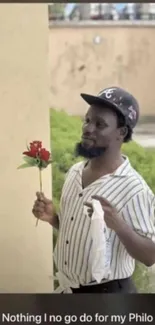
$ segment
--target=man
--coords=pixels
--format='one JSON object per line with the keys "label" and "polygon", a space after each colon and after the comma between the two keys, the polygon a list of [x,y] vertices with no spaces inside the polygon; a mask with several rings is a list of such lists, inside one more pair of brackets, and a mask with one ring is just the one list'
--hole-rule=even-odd
{"label": "man", "polygon": [[[59,280],[60,286],[56,292],[91,293],[110,293],[115,292],[130,293],[137,292],[131,279],[135,266],[135,259],[148,266],[152,266],[155,262],[155,231],[154,196],[152,192],[140,175],[133,169],[127,157],[121,154],[121,143],[131,141],[133,129],[135,127],[139,117],[139,108],[136,99],[126,91],[116,87],[103,90],[96,96],[81,94],[82,97],[90,106],[85,117],[81,142],[76,145],[76,154],[87,159],[72,166],[67,175],[62,191],[59,216],[56,212],[52,202],[45,197],[43,193],[37,193],[37,199],[34,205],[33,210],[34,216],[48,222],[59,231],[57,243],[54,256],[58,272],[57,276]],[[90,233],[91,216],[93,212],[91,202],[93,198],[100,202],[104,212],[104,218],[106,225],[110,232],[109,241],[111,245],[111,274],[99,284],[95,282],[92,276],[91,267],[92,263],[91,256],[92,239]],[[85,204],[88,208],[88,214],[85,214]]]}

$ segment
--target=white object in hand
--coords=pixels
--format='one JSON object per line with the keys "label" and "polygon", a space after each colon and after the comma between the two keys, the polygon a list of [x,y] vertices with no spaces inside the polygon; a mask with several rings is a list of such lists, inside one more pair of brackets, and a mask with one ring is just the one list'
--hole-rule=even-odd
{"label": "white object in hand", "polygon": [[92,247],[92,275],[95,280],[99,283],[104,279],[108,279],[110,272],[111,248],[110,245],[108,241],[109,231],[105,223],[104,218],[104,212],[101,205],[99,201],[95,200],[92,200],[93,209],[93,213],[91,219],[91,225]]}

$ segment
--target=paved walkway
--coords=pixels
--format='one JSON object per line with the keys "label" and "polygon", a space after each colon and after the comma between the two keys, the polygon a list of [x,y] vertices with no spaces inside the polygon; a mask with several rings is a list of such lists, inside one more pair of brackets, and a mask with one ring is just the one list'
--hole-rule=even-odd
{"label": "paved walkway", "polygon": [[137,136],[137,134],[133,136],[133,140],[137,142],[139,144],[144,147],[155,147],[155,134],[154,136],[152,135],[148,135],[138,134]]}
{"label": "paved walkway", "polygon": [[140,125],[135,129],[135,133],[133,137],[134,140],[142,146],[145,147],[155,147],[155,124],[147,124],[143,125]]}

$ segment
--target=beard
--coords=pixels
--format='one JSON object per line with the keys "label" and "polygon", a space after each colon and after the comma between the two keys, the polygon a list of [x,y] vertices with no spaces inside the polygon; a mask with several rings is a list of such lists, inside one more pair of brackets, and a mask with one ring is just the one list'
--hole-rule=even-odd
{"label": "beard", "polygon": [[80,156],[88,159],[96,158],[104,155],[104,154],[107,149],[107,147],[93,147],[87,148],[83,146],[81,142],[79,143],[77,143],[75,149],[75,153],[76,157]]}

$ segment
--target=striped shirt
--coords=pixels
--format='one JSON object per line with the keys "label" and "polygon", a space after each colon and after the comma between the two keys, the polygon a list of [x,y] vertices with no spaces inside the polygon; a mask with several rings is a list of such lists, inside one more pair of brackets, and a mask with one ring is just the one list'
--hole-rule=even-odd
{"label": "striped shirt", "polygon": [[[91,253],[92,239],[90,233],[90,225],[91,221],[89,217],[84,214],[84,207],[83,203],[91,200],[91,195],[101,195],[114,205],[122,218],[140,235],[152,239],[155,243],[155,202],[154,195],[144,180],[132,167],[127,157],[124,156],[124,162],[113,174],[109,174],[101,177],[83,189],[82,184],[82,172],[86,162],[78,163],[71,167],[67,175],[62,191],[60,206],[59,222],[60,224],[58,238],[54,254],[55,263],[59,271],[71,281],[82,285],[95,284],[94,280],[91,273]],[[110,229],[111,259],[111,273],[109,277],[106,281],[110,281],[116,279],[121,279],[129,277],[133,274],[135,267],[135,260],[131,257],[115,232]]]}

